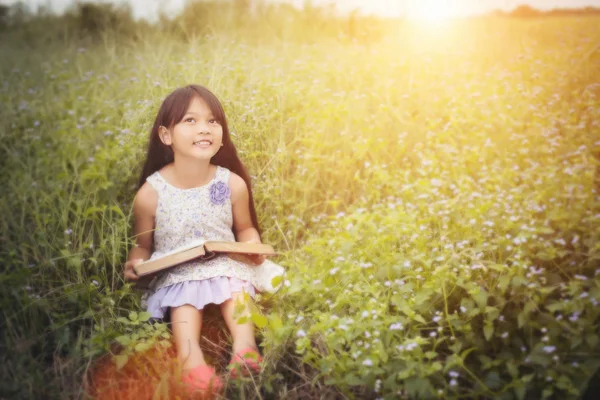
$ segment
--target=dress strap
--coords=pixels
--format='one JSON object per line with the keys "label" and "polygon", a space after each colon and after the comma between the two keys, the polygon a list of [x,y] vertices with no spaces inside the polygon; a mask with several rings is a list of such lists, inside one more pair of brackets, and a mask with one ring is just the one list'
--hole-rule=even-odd
{"label": "dress strap", "polygon": [[165,189],[166,183],[158,171],[155,171],[155,172],[146,178],[146,181],[159,193]]}
{"label": "dress strap", "polygon": [[224,183],[228,184],[230,174],[230,170],[225,167],[219,166],[217,166],[216,178],[218,178],[215,180],[220,180],[226,182]]}

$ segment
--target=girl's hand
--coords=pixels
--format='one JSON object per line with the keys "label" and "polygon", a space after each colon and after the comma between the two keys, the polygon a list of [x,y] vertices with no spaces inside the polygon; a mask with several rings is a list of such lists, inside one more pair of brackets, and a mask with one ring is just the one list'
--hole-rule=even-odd
{"label": "girl's hand", "polygon": [[228,255],[231,259],[248,264],[253,265],[258,265],[262,264],[265,260],[267,256],[260,254],[251,254],[233,253],[229,253]]}
{"label": "girl's hand", "polygon": [[124,265],[124,276],[126,281],[135,281],[139,279],[139,276],[137,275],[133,269],[134,266],[144,261],[143,259],[135,259],[133,260],[127,261]]}
{"label": "girl's hand", "polygon": [[[249,264],[254,265],[258,265],[262,264],[265,260],[267,256],[260,254],[236,254],[232,253],[228,255],[232,258],[232,259]],[[261,243],[260,240],[252,239],[245,241],[245,243]]]}

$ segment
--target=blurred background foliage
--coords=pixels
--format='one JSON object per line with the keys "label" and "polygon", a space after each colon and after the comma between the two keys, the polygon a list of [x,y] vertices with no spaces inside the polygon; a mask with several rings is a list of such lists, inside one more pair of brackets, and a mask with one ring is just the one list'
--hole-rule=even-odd
{"label": "blurred background foliage", "polygon": [[[264,239],[283,252],[278,261],[289,269],[284,288],[275,296],[262,296],[254,315],[267,364],[258,384],[229,382],[227,398],[578,398],[595,394],[588,384],[600,364],[598,330],[600,235],[598,191],[600,187],[600,36],[597,9],[538,11],[524,5],[512,11],[435,25],[409,20],[335,14],[331,8],[236,1],[190,2],[178,16],[162,16],[154,23],[133,19],[130,7],[81,2],[60,17],[43,8],[33,11],[23,5],[1,6],[0,173],[0,241],[1,287],[0,397],[14,398],[173,398],[178,391],[170,337],[164,324],[150,324],[139,303],[139,294],[122,281],[121,268],[131,244],[131,205],[150,127],[161,100],[174,88],[192,82],[206,85],[222,100],[238,151],[251,172]],[[227,335],[217,313],[208,315],[205,349],[219,369],[227,363]]]}

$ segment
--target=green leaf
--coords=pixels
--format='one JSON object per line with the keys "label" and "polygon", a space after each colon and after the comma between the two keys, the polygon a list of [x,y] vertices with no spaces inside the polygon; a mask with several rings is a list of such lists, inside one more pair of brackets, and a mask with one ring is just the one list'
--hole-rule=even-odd
{"label": "green leaf", "polygon": [[550,362],[550,357],[549,357],[542,353],[534,353],[529,356],[532,363],[540,365],[544,367],[547,367]]}
{"label": "green leaf", "polygon": [[134,311],[133,311],[129,313],[129,319],[134,322],[137,321],[138,321],[138,313]]}
{"label": "green leaf", "polygon": [[589,345],[593,348],[595,348],[598,342],[598,336],[592,333],[591,333],[586,336],[586,340]]}
{"label": "green leaf", "polygon": [[526,387],[521,383],[519,383],[519,385],[514,387],[513,390],[514,388],[515,395],[518,400],[523,400],[525,399]]}
{"label": "green leaf", "polygon": [[509,275],[504,275],[498,279],[498,287],[500,290],[503,295],[506,291],[510,282],[511,278]]}
{"label": "green leaf", "polygon": [[113,205],[113,206],[110,207],[110,210],[114,211],[118,214],[123,218],[125,218],[125,216],[121,209],[118,207]]}
{"label": "green leaf", "polygon": [[542,399],[548,398],[548,397],[552,396],[553,392],[553,390],[550,386],[550,388],[545,388],[542,392]]}
{"label": "green leaf", "polygon": [[428,379],[419,377],[410,377],[405,382],[405,386],[408,393],[408,398],[430,398],[434,391],[433,387]]}
{"label": "green leaf", "polygon": [[489,320],[492,321],[496,319],[499,316],[500,312],[497,307],[487,306],[485,307],[485,311]]}
{"label": "green leaf", "polygon": [[152,344],[147,342],[142,342],[137,344],[136,344],[134,348],[136,352],[143,352],[149,350],[152,346]]}
{"label": "green leaf", "polygon": [[493,390],[496,390],[502,387],[502,381],[497,371],[490,371],[487,375],[484,382],[487,387]]}
{"label": "green leaf", "polygon": [[517,378],[519,374],[519,371],[516,365],[514,360],[509,360],[506,365],[509,373],[513,378]]}
{"label": "green leaf", "polygon": [[257,313],[252,313],[251,318],[255,325],[260,328],[264,328],[267,324],[267,319],[264,315]]}
{"label": "green leaf", "polygon": [[78,270],[81,268],[82,263],[81,258],[77,257],[72,257],[67,260],[67,266],[69,266],[71,268]]}
{"label": "green leaf", "polygon": [[117,370],[120,370],[126,364],[128,360],[128,356],[126,355],[118,355],[114,357],[114,359],[116,364]]}
{"label": "green leaf", "polygon": [[497,264],[493,263],[493,264],[488,265],[488,269],[489,268],[496,271],[502,272],[506,271],[508,267],[505,265],[501,264]]}
{"label": "green leaf", "polygon": [[278,314],[272,314],[271,316],[270,314],[270,319],[269,324],[272,329],[276,331],[278,331],[283,328],[283,324]]}
{"label": "green leaf", "polygon": [[482,309],[487,305],[488,295],[487,291],[483,288],[479,288],[478,292],[472,295],[473,298],[476,302],[478,306]]}
{"label": "green leaf", "polygon": [[359,377],[353,374],[349,374],[344,377],[344,381],[350,386],[359,386],[364,385],[365,382]]}
{"label": "green leaf", "polygon": [[469,354],[473,351],[477,349],[477,347],[472,347],[470,348],[465,350],[461,353],[460,358],[464,361]]}
{"label": "green leaf", "polygon": [[129,336],[123,335],[115,338],[116,341],[123,346],[127,346],[131,342],[131,338]]}
{"label": "green leaf", "polygon": [[424,324],[426,323],[425,319],[419,314],[417,313],[413,313],[415,314],[411,317],[414,319],[419,322],[420,322]]}
{"label": "green leaf", "polygon": [[271,283],[272,287],[276,288],[277,287],[283,282],[284,277],[280,275],[278,276],[274,276],[276,277],[272,278]]}
{"label": "green leaf", "polygon": [[140,322],[145,322],[149,320],[151,316],[151,313],[146,311],[140,313],[138,318]]}
{"label": "green leaf", "polygon": [[564,308],[566,303],[562,302],[556,302],[545,306],[547,310],[551,312],[555,312],[563,309]]}
{"label": "green leaf", "polygon": [[449,346],[449,349],[453,351],[452,352],[456,354],[459,353],[462,347],[462,343],[461,342],[457,340],[455,343]]}
{"label": "green leaf", "polygon": [[490,341],[490,340],[492,337],[494,331],[494,327],[492,322],[486,320],[485,323],[483,330],[484,330],[484,334],[486,341]]}
{"label": "green leaf", "polygon": [[236,320],[236,324],[240,325],[243,324],[247,323],[248,322],[248,318],[247,316],[243,316],[241,317]]}

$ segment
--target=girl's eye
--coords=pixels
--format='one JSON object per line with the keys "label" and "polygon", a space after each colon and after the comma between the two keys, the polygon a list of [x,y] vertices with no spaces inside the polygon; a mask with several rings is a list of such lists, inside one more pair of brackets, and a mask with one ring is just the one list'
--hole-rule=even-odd
{"label": "girl's eye", "polygon": [[218,123],[219,122],[215,119],[212,119],[208,122],[214,123]]}
{"label": "girl's eye", "polygon": [[194,121],[194,118],[190,117],[191,118],[187,118],[185,121],[187,122]]}

